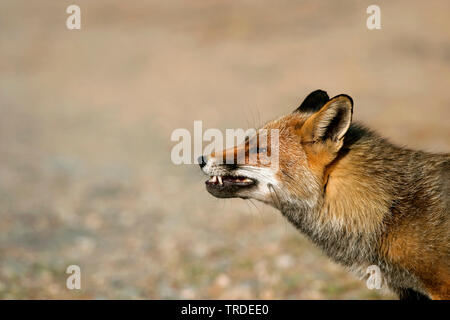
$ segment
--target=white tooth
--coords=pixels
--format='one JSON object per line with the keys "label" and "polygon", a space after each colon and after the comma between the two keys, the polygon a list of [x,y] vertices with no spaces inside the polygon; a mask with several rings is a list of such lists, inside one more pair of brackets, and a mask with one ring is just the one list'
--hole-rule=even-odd
{"label": "white tooth", "polygon": [[223,184],[222,177],[220,176],[217,177],[219,181],[219,184],[223,185],[221,184]]}
{"label": "white tooth", "polygon": [[213,176],[210,181],[213,183],[215,183],[217,181],[217,177],[215,176]]}

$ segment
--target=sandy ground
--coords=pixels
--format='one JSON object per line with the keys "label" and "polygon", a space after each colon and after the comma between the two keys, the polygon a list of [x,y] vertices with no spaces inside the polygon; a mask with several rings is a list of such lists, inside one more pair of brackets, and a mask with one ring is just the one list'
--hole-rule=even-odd
{"label": "sandy ground", "polygon": [[[172,131],[177,128],[192,129],[194,120],[202,120],[204,128],[245,128],[254,126],[292,111],[306,94],[319,87],[333,95],[349,93],[355,100],[355,117],[398,144],[438,152],[450,152],[450,1],[378,1],[382,14],[382,30],[370,31],[366,28],[366,8],[372,1],[188,1],[77,1],[82,11],[82,30],[69,32],[65,26],[67,1],[46,1],[2,0],[0,8],[0,299],[45,298],[56,299],[103,298],[138,299],[173,298],[375,299],[392,298],[390,293],[368,290],[365,285],[327,258],[273,209],[241,200],[217,200],[204,191],[204,177],[196,165],[175,166],[170,159]],[[80,265],[82,273],[82,290],[66,290],[66,267],[71,264]]]}

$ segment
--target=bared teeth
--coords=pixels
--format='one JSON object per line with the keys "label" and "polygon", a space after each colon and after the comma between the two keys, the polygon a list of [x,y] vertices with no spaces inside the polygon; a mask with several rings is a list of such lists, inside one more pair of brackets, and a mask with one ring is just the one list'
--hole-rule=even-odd
{"label": "bared teeth", "polygon": [[248,178],[241,177],[237,177],[227,176],[225,178],[222,176],[217,176],[213,175],[215,176],[211,176],[208,182],[212,184],[217,184],[222,185],[224,184],[224,180],[222,179],[225,179],[231,183],[244,183],[249,184],[253,183],[253,180]]}

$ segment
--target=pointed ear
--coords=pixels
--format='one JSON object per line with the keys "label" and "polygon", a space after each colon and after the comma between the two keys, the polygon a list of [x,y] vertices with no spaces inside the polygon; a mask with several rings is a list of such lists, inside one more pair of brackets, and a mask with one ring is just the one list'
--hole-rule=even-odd
{"label": "pointed ear", "polygon": [[327,93],[325,91],[321,90],[316,90],[311,93],[306,97],[302,103],[294,112],[316,112],[320,110],[325,103],[329,101],[329,97]]}
{"label": "pointed ear", "polygon": [[333,142],[341,142],[351,123],[353,108],[353,102],[351,97],[346,95],[338,95],[330,100],[316,113],[306,120],[301,129],[302,140],[306,142],[319,142],[329,140]]}

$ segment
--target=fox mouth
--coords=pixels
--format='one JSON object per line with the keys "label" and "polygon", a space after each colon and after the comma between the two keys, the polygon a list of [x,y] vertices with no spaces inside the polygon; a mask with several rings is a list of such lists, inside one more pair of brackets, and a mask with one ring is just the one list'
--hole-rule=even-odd
{"label": "fox mouth", "polygon": [[241,189],[248,188],[256,184],[256,181],[247,177],[239,176],[213,176],[205,182],[207,191],[213,195],[219,198],[225,198],[236,197],[236,193]]}

